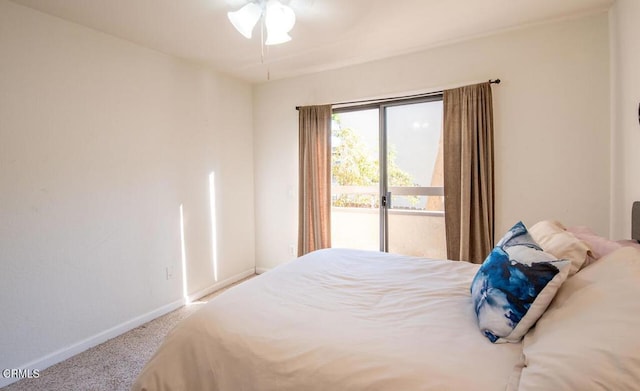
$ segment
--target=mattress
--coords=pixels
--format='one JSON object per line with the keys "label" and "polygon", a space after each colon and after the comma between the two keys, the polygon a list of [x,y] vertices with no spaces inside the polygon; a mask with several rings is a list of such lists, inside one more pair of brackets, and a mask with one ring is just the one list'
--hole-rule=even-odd
{"label": "mattress", "polygon": [[521,343],[493,344],[479,332],[468,288],[480,265],[442,260],[435,260],[359,250],[329,249],[314,252],[285,264],[226,291],[205,305],[173,330],[139,376],[132,390],[180,390],[307,390],[502,390],[515,388],[523,363]]}

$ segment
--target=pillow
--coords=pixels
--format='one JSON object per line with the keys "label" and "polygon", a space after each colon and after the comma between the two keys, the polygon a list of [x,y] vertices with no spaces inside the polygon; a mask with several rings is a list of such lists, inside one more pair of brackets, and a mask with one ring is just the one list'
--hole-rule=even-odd
{"label": "pillow", "polygon": [[640,250],[640,244],[638,241],[634,240],[618,240],[615,242],[623,247],[632,247],[637,249]]}
{"label": "pillow", "polygon": [[622,247],[622,245],[616,242],[599,235],[587,227],[577,226],[579,227],[571,227],[567,228],[567,231],[573,234],[577,238],[582,241],[590,247],[593,257],[596,260],[607,255],[612,252]]}
{"label": "pillow", "polygon": [[547,252],[561,259],[567,259],[571,261],[571,268],[569,272],[569,277],[579,271],[585,263],[590,253],[590,248],[583,242],[577,238],[571,233],[566,231],[564,226],[558,222],[546,220],[547,221],[540,221],[530,228],[530,233],[533,239]]}
{"label": "pillow", "polygon": [[521,373],[519,391],[539,390],[637,390],[640,383],[640,302],[640,251],[632,247],[624,247],[602,258],[566,281],[549,307],[533,329],[525,336],[523,342],[524,366]]}
{"label": "pillow", "polygon": [[493,343],[518,342],[543,313],[558,289],[567,277],[572,262],[565,260],[558,260],[550,254],[543,252],[539,245],[532,239],[523,223],[518,221],[499,242],[486,259],[475,276],[471,286],[471,295],[479,326],[484,335]]}

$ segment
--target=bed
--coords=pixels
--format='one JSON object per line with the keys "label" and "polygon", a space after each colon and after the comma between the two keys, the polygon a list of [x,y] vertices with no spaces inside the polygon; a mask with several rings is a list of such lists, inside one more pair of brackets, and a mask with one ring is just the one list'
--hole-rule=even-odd
{"label": "bed", "polygon": [[[569,230],[556,222],[542,222],[531,228],[542,248],[566,253],[557,256],[561,271],[551,281],[560,281],[539,315],[526,330],[516,325],[522,336],[511,341],[493,340],[482,325],[483,310],[469,288],[481,284],[482,266],[466,263],[346,249],[325,249],[307,254],[226,291],[177,326],[168,336],[138,377],[132,389],[136,391],[219,390],[550,390],[577,389],[640,390],[640,299],[640,250],[635,242],[623,243],[609,241],[584,228]],[[557,236],[570,236],[573,248]]]}

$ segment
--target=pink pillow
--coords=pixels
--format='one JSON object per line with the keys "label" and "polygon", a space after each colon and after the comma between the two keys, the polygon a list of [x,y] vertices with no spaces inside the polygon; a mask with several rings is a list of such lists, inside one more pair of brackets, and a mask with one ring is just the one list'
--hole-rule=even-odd
{"label": "pink pillow", "polygon": [[590,248],[595,259],[598,259],[622,247],[622,244],[598,235],[589,228],[580,226],[582,227],[570,227],[566,229],[579,239],[586,243]]}
{"label": "pink pillow", "polygon": [[575,227],[564,228],[568,231],[574,234],[574,235],[577,233],[582,234],[597,235],[597,233],[590,228],[586,226],[573,226]]}

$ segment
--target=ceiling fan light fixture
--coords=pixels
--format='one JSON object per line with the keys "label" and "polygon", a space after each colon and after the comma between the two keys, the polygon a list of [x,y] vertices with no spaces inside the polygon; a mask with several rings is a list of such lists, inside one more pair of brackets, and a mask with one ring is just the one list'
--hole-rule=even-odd
{"label": "ceiling fan light fixture", "polygon": [[277,0],[269,0],[266,5],[265,25],[268,33],[277,33],[275,34],[288,33],[294,27],[296,19],[294,11],[289,7],[281,3]]}
{"label": "ceiling fan light fixture", "polygon": [[256,3],[250,2],[237,11],[233,12],[228,12],[228,18],[237,31],[239,32],[248,39],[251,39],[253,29],[262,15],[262,7]]}
{"label": "ceiling fan light fixture", "polygon": [[288,33],[293,29],[296,19],[295,14],[292,8],[283,4],[278,0],[252,0],[235,12],[228,12],[228,18],[235,28],[244,36],[249,39],[252,37],[252,32],[258,22],[262,19],[263,22],[262,27],[267,37],[264,45],[275,45],[287,42],[292,39]]}
{"label": "ceiling fan light fixture", "polygon": [[291,36],[289,36],[287,32],[277,31],[268,31],[267,36],[267,38],[265,42],[265,45],[275,45],[287,42],[291,40]]}

